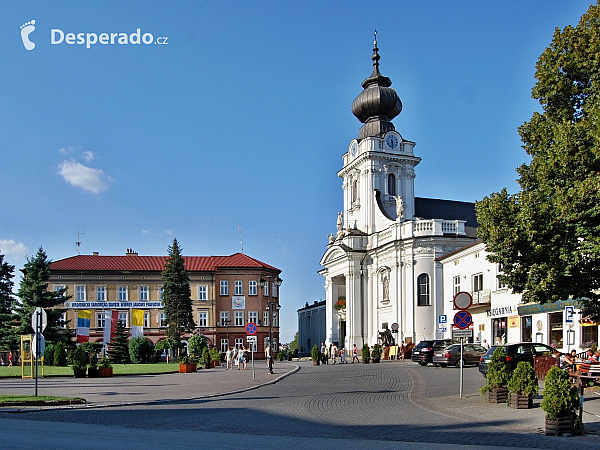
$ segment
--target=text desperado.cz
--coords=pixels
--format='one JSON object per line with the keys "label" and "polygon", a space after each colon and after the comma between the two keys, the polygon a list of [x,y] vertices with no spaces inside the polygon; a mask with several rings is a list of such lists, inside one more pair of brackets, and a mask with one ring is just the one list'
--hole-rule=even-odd
{"label": "text desperado.cz", "polygon": [[142,35],[139,27],[137,31],[128,35],[127,33],[101,33],[98,35],[95,33],[65,33],[59,29],[51,29],[51,44],[56,45],[64,42],[68,44],[86,44],[87,49],[97,43],[104,45],[125,44],[150,44],[154,43],[163,45],[167,45],[168,37],[159,37],[155,40],[152,33],[145,33]]}

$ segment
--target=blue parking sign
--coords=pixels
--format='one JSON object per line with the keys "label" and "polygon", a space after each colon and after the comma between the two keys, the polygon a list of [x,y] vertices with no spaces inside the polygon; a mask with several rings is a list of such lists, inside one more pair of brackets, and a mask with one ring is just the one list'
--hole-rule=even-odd
{"label": "blue parking sign", "polygon": [[441,324],[446,324],[447,322],[447,315],[439,315],[438,318],[438,323]]}
{"label": "blue parking sign", "polygon": [[573,323],[574,313],[574,307],[572,306],[566,306],[565,309],[565,323],[569,324]]}

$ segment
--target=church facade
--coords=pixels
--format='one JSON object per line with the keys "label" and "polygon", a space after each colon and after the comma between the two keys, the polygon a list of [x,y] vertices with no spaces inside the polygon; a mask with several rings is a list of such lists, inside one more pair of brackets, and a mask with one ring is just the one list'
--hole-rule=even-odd
{"label": "church facade", "polygon": [[396,342],[413,342],[442,336],[437,331],[437,316],[443,314],[445,301],[453,301],[443,297],[442,268],[437,258],[474,241],[477,224],[473,203],[415,197],[414,181],[417,166],[422,159],[414,154],[415,142],[403,138],[390,121],[402,111],[402,104],[389,79],[380,73],[378,48],[375,40],[373,57],[373,72],[362,84],[363,90],[352,103],[352,111],[363,125],[343,156],[343,167],[337,174],[343,181],[343,211],[338,213],[336,235],[331,234],[321,262],[323,269],[319,272],[325,279],[326,301],[326,339],[346,348],[381,342],[381,335],[387,329],[391,330]]}

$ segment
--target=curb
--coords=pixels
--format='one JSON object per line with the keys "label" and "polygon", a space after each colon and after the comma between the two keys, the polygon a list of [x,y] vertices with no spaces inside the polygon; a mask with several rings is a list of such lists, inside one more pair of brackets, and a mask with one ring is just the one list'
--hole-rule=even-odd
{"label": "curb", "polygon": [[37,408],[34,407],[21,409],[19,408],[12,409],[0,407],[0,412],[17,413],[27,413],[41,411],[45,411],[67,409],[91,409],[121,407],[141,405],[157,405],[162,404],[190,402],[229,395],[241,393],[256,389],[268,385],[274,384],[283,379],[299,371],[301,367],[293,363],[294,368],[288,372],[280,375],[276,378],[260,384],[237,390],[210,394],[194,397],[175,399],[164,399],[134,402],[130,402],[111,404],[87,404],[83,398],[83,403],[75,404],[74,403],[62,405],[52,403],[51,406],[43,407],[38,404]]}

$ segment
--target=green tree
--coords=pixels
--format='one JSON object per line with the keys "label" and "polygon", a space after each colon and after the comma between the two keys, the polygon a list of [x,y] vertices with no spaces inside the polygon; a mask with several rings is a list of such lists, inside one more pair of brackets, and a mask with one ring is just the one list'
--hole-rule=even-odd
{"label": "green tree", "polygon": [[531,162],[518,167],[520,191],[510,196],[505,188],[477,203],[478,233],[490,253],[488,260],[501,264],[504,275],[498,277],[517,293],[523,293],[523,301],[543,303],[572,298],[582,299],[585,313],[600,319],[600,307],[598,303],[600,280],[600,157],[600,5],[591,5],[576,27],[568,26],[561,30],[556,28],[551,44],[540,57],[536,66],[536,82],[531,95],[540,102],[542,110],[519,128],[524,148],[531,158]]}
{"label": "green tree", "polygon": [[299,348],[299,332],[296,332],[293,341],[292,340],[289,344],[289,347],[291,351],[298,350]]}
{"label": "green tree", "polygon": [[28,257],[26,263],[21,271],[23,275],[18,292],[20,302],[15,309],[18,315],[19,325],[16,331],[16,335],[32,334],[31,321],[31,315],[36,307],[41,307],[45,309],[47,316],[47,324],[43,334],[48,343],[55,343],[65,339],[65,333],[61,328],[64,323],[62,318],[65,308],[56,308],[68,299],[65,295],[66,289],[48,291],[48,281],[50,277],[50,262],[41,246],[34,257]]}
{"label": "green tree", "polygon": [[128,337],[126,332],[124,323],[120,319],[116,324],[114,337],[109,345],[108,356],[112,364],[126,364],[130,363],[130,358],[128,342]]}
{"label": "green tree", "polygon": [[166,335],[180,344],[181,340],[181,334],[184,332],[191,332],[195,327],[195,323],[193,319],[190,280],[185,269],[185,263],[184,259],[181,255],[181,249],[177,240],[175,238],[172,245],[168,247],[168,251],[169,257],[166,262],[162,273],[163,285],[163,302],[167,325]]}
{"label": "green tree", "polygon": [[130,359],[134,364],[146,364],[152,362],[153,355],[154,351],[154,346],[143,336],[138,336],[130,339],[128,343],[128,347]]}
{"label": "green tree", "polygon": [[8,264],[4,259],[4,255],[0,254],[0,349],[7,350],[15,350],[18,348],[16,340],[16,336],[14,331],[15,325],[13,312],[15,305],[15,300],[12,293],[14,272],[14,266]]}

